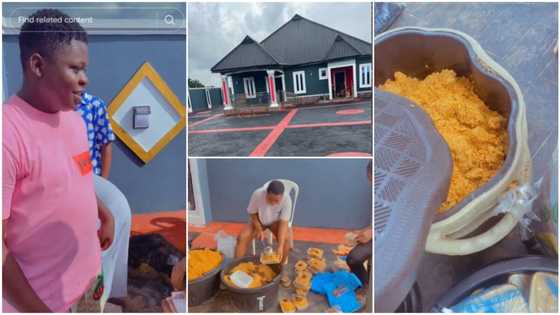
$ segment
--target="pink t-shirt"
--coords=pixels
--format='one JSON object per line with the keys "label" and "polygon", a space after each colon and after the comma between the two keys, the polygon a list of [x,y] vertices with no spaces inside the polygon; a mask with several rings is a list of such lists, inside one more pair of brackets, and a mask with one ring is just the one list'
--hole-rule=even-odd
{"label": "pink t-shirt", "polygon": [[[17,96],[12,96],[2,108],[3,114],[3,220],[7,220],[6,237],[7,247],[18,263],[33,289],[49,308],[56,312],[65,312],[83,295],[101,268],[101,251],[97,233],[97,207],[86,133],[82,118],[74,110],[50,114],[37,110]],[[3,311],[15,310],[3,300]]]}

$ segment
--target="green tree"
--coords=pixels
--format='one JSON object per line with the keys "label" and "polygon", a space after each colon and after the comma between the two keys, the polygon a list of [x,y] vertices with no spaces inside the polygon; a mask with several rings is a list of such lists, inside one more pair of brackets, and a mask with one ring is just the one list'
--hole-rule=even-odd
{"label": "green tree", "polygon": [[189,77],[188,82],[188,87],[191,88],[203,88],[204,86],[201,82],[195,79],[190,79]]}

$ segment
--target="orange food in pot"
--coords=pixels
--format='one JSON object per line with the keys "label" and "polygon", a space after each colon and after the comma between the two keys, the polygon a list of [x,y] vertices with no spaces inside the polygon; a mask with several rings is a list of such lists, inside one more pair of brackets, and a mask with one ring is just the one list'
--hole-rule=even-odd
{"label": "orange food in pot", "polygon": [[207,249],[195,249],[189,250],[188,257],[188,281],[195,280],[203,276],[213,270],[217,268],[221,263],[223,259],[222,255],[218,252],[213,250]]}
{"label": "orange food in pot", "polygon": [[258,288],[271,283],[277,274],[267,265],[263,264],[257,264],[253,262],[244,262],[239,264],[233,268],[225,275],[224,279],[230,286],[237,287],[230,278],[232,274],[238,271],[242,271],[248,275],[252,278],[252,280],[248,288]]}
{"label": "orange food in pot", "polygon": [[491,179],[498,171],[505,161],[508,143],[507,124],[506,118],[499,113],[490,109],[476,94],[473,82],[467,78],[457,76],[453,70],[443,70],[432,74],[421,80],[407,76],[400,72],[396,72],[393,80],[388,80],[378,88],[384,91],[393,93],[412,100],[428,113],[437,129],[449,146],[453,163],[451,182],[447,198],[437,211],[441,213],[447,211]]}

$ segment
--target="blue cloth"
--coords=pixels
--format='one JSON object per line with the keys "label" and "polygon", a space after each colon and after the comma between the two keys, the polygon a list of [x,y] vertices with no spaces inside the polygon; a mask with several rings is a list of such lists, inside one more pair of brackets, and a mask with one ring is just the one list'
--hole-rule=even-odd
{"label": "blue cloth", "polygon": [[358,301],[354,291],[363,285],[361,282],[356,276],[356,275],[347,271],[338,271],[333,273],[325,272],[315,274],[312,279],[311,290],[316,293],[321,294],[326,296],[330,306],[338,308],[344,312],[354,312],[360,309],[361,305]]}
{"label": "blue cloth", "polygon": [[81,98],[81,102],[78,107],[77,110],[82,117],[86,125],[89,149],[91,159],[94,172],[97,175],[101,175],[102,163],[102,157],[101,152],[102,146],[115,140],[115,136],[111,127],[106,106],[104,101],[98,97],[84,92]]}
{"label": "blue cloth", "polygon": [[341,311],[345,313],[349,313],[358,311],[362,307],[358,300],[354,291],[350,290],[346,287],[337,288],[331,285],[327,285],[327,299],[331,307],[338,307]]}
{"label": "blue cloth", "polygon": [[325,295],[326,293],[325,284],[329,282],[332,278],[333,277],[332,273],[326,272],[320,272],[315,274],[312,278],[311,287],[311,291],[316,292],[314,293]]}

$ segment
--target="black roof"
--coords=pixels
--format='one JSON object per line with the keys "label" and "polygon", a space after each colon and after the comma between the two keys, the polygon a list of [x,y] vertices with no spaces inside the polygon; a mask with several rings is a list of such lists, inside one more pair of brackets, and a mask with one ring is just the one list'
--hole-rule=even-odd
{"label": "black roof", "polygon": [[315,22],[296,14],[294,17],[271,34],[259,44],[248,36],[237,46],[214,66],[210,69],[214,72],[219,72],[223,73],[237,70],[255,68],[266,66],[274,66],[278,67],[323,62],[338,59],[359,56],[371,56],[372,47],[370,43]]}
{"label": "black roof", "polygon": [[258,43],[248,36],[246,36],[241,43],[237,46],[212,68],[211,70],[215,72],[220,72],[220,70],[230,69],[234,64],[236,68],[250,68],[254,67],[278,65],[279,63]]}
{"label": "black roof", "polygon": [[350,56],[357,56],[361,55],[360,51],[353,46],[340,36],[337,36],[334,41],[324,59],[335,59],[342,58]]}

